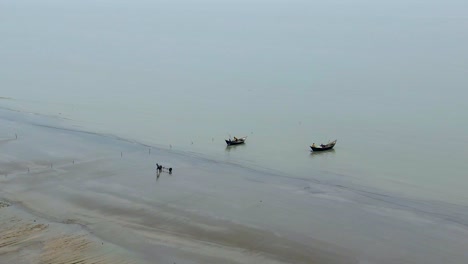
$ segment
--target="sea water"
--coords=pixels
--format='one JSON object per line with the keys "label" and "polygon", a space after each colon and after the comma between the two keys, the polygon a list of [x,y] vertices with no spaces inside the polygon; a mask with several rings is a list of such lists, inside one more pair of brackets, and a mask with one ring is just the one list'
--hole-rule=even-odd
{"label": "sea water", "polygon": [[[468,109],[466,105],[468,64],[467,3],[456,1],[397,1],[382,3],[371,1],[170,1],[49,1],[3,1],[0,5],[0,59],[0,96],[8,98],[0,100],[1,107],[59,117],[78,129],[111,134],[159,147],[188,153],[205,158],[225,161],[261,170],[266,170],[296,178],[334,177],[346,184],[355,184],[364,189],[368,186],[401,195],[468,205],[468,163]],[[334,151],[312,154],[308,146],[338,139]],[[226,147],[224,138],[247,136],[246,145]]]}

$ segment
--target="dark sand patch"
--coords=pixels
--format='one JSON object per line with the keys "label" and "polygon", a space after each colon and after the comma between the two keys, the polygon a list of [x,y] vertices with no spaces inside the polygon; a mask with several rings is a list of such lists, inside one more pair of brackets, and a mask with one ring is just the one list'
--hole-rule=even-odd
{"label": "dark sand patch", "polygon": [[[223,259],[223,263],[230,262],[234,259],[244,259],[240,263],[248,263],[252,261],[264,263],[357,263],[356,259],[352,257],[351,253],[343,249],[339,250],[335,245],[328,244],[321,241],[310,239],[308,244],[302,244],[277,235],[273,232],[241,225],[225,220],[211,218],[189,213],[173,208],[160,205],[156,208],[147,207],[140,204],[139,208],[127,207],[125,201],[118,206],[109,206],[105,195],[95,200],[82,196],[73,198],[76,207],[89,210],[87,214],[98,211],[109,219],[109,224],[113,224],[130,229],[159,244],[174,248],[178,248],[186,254],[197,254],[196,259],[202,256]],[[209,263],[213,263],[212,259]]]}

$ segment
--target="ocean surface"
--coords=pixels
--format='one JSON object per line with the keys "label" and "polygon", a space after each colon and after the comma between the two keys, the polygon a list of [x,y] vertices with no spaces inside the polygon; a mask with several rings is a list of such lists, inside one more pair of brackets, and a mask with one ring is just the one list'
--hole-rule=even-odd
{"label": "ocean surface", "polygon": [[[386,2],[364,1],[126,1],[7,1],[0,1],[0,107],[62,118],[76,129],[114,135],[158,147],[187,153],[207,159],[222,161],[302,179],[328,176],[341,182],[406,197],[468,205],[468,108],[466,104],[468,81],[468,1],[396,1]],[[334,152],[310,153],[309,145],[338,139]],[[248,136],[245,145],[227,148],[224,140],[230,136]]]}

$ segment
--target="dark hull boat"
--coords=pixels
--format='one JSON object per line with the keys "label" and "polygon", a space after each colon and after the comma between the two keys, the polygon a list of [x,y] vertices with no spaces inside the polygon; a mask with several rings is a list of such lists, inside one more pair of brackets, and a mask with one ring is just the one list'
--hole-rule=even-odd
{"label": "dark hull boat", "polygon": [[333,149],[333,148],[335,145],[337,141],[338,140],[335,140],[326,144],[322,144],[319,146],[315,146],[315,144],[309,147],[313,150],[311,151],[324,151],[328,150]]}
{"label": "dark hull boat", "polygon": [[234,139],[231,139],[225,140],[227,145],[229,146],[234,145],[244,144],[247,137],[238,138],[234,137]]}

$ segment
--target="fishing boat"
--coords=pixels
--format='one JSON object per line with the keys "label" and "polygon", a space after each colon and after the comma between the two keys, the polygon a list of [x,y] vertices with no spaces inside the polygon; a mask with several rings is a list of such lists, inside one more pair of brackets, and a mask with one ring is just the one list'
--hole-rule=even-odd
{"label": "fishing boat", "polygon": [[241,144],[245,143],[245,141],[247,137],[246,135],[245,137],[239,138],[235,137],[232,139],[230,138],[225,140],[228,146]]}
{"label": "fishing boat", "polygon": [[326,144],[320,144],[320,146],[316,146],[314,142],[310,147],[312,150],[313,151],[323,151],[332,149],[335,145],[337,141],[338,140],[335,140]]}

